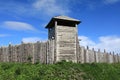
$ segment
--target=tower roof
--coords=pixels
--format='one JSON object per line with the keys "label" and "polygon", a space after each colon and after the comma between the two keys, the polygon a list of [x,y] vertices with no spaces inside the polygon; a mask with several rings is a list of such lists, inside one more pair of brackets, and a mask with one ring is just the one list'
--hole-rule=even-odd
{"label": "tower roof", "polygon": [[52,18],[58,19],[67,20],[74,21],[78,21],[79,23],[79,20],[66,16],[56,16]]}
{"label": "tower roof", "polygon": [[81,21],[67,16],[56,16],[52,18],[45,28],[53,27],[55,21],[68,21],[73,22],[77,24],[79,24]]}

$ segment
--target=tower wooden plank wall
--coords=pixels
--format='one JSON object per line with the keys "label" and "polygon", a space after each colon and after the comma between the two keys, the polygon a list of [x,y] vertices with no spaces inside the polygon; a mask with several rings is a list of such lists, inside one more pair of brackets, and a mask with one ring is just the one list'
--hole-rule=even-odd
{"label": "tower wooden plank wall", "polygon": [[76,56],[77,52],[77,42],[78,44],[77,40],[78,42],[77,37],[78,39],[77,30],[77,24],[81,23],[80,22],[79,20],[64,16],[56,16],[58,17],[53,17],[46,27],[47,29],[48,27],[48,38],[49,40],[54,39],[55,39],[55,46],[56,44],[55,49],[55,56],[56,62],[59,61],[63,60],[77,62],[77,54]]}

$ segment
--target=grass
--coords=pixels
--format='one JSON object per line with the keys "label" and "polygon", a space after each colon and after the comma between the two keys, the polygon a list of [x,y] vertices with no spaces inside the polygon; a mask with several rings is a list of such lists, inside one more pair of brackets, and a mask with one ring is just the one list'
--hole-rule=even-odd
{"label": "grass", "polygon": [[86,64],[88,63],[83,64],[79,64],[75,63],[62,61],[63,62],[59,62],[55,64],[48,64],[50,65],[43,64],[39,64],[23,63],[0,63],[0,80],[120,80],[120,64],[118,63],[114,64],[98,63]]}

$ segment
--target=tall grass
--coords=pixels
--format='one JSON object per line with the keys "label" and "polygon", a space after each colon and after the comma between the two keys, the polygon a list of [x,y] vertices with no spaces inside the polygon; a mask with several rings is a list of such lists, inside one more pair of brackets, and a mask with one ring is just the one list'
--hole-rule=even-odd
{"label": "tall grass", "polygon": [[0,63],[0,80],[120,80],[120,65],[119,63],[113,64],[100,63],[84,64],[80,64],[69,62],[61,61],[63,62],[59,62],[55,64],[48,64],[50,65],[43,64],[39,64],[23,63]]}

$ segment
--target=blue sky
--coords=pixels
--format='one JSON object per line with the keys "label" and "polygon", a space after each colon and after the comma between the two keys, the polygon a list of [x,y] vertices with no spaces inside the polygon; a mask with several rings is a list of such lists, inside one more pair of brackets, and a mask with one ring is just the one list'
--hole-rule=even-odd
{"label": "blue sky", "polygon": [[97,49],[99,48],[103,50],[104,49],[105,49],[109,52],[111,51],[115,51],[116,53],[120,53],[120,6],[120,0],[0,0],[0,46],[5,46],[9,44],[10,42],[13,44],[19,44],[22,42],[20,41],[29,42],[34,42],[40,40],[47,40],[47,30],[44,28],[46,24],[50,21],[51,17],[53,17],[59,15],[64,15],[78,19],[82,21],[82,23],[78,25],[79,38],[82,39],[81,44],[83,46],[90,46],[91,48],[93,47]]}

